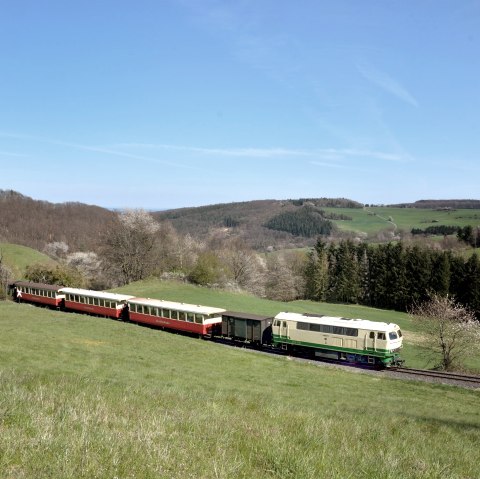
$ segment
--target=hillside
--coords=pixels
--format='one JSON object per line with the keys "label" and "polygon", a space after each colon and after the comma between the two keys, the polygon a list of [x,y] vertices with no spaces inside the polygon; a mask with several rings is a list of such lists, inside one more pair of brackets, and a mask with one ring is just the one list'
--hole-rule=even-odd
{"label": "hillside", "polygon": [[[263,200],[213,205],[193,208],[185,208],[156,212],[152,215],[159,220],[169,220],[181,234],[189,234],[202,238],[213,232],[219,237],[233,235],[242,239],[253,248],[260,250],[272,246],[279,248],[310,246],[318,234],[329,234],[335,230],[334,220],[349,218],[345,216],[339,216],[332,212],[335,208],[358,210],[363,207],[360,203],[343,198],[339,199],[318,198],[316,199],[279,200]],[[330,212],[325,212],[328,207]]]}
{"label": "hillside", "polygon": [[[220,204],[153,212],[152,216],[159,221],[167,221],[182,235],[188,234],[200,241],[221,241],[226,238],[237,238],[253,249],[260,251],[312,246],[318,235],[334,237],[350,237],[381,242],[411,234],[412,229],[423,231],[432,226],[463,227],[467,225],[477,228],[480,223],[480,200],[423,200],[413,203],[394,206],[365,206],[352,200],[341,198],[313,198],[315,199],[263,200]],[[96,251],[101,233],[117,213],[97,206],[78,203],[66,203],[58,204],[35,200],[13,191],[0,191],[0,242],[23,245],[43,251],[47,243],[64,242],[69,246],[69,251]]]}
{"label": "hillside", "polygon": [[0,257],[2,258],[2,262],[11,270],[15,278],[23,278],[27,266],[35,264],[41,264],[54,267],[57,263],[52,258],[36,250],[29,247],[14,244],[4,243],[0,243]]}
{"label": "hillside", "polygon": [[87,251],[95,249],[99,235],[105,225],[114,217],[114,213],[101,207],[79,203],[67,203],[57,204],[33,199],[14,191],[6,190],[0,190],[0,242],[13,243],[30,247],[42,251],[46,244],[54,242],[63,242],[67,243],[71,251]]}

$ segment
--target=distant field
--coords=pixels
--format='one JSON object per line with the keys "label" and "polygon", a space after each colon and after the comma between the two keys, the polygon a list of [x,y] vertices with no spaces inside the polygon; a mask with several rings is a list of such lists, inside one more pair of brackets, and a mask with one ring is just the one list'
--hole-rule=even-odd
{"label": "distant field", "polygon": [[294,362],[282,357],[267,356],[121,322],[2,302],[0,310],[0,478],[153,478],[273,478],[310,479],[327,477],[332,479],[445,478],[478,478],[478,445],[480,441],[479,391],[384,378]]}
{"label": "distant field", "polygon": [[28,247],[6,243],[0,243],[0,254],[2,255],[6,265],[13,271],[16,277],[23,275],[27,266],[38,263],[39,264],[51,265],[53,266],[57,263],[47,255]]}
{"label": "distant field", "polygon": [[386,230],[393,230],[393,225],[387,221],[391,218],[399,230],[409,231],[413,228],[419,228],[424,229],[429,226],[442,225],[462,226],[471,225],[480,225],[480,210],[468,209],[462,209],[451,211],[439,211],[431,209],[407,208],[379,207],[371,207],[362,209],[336,208],[322,208],[327,212],[337,214],[343,214],[352,218],[352,221],[333,221],[341,230],[350,231],[363,232],[371,235]]}

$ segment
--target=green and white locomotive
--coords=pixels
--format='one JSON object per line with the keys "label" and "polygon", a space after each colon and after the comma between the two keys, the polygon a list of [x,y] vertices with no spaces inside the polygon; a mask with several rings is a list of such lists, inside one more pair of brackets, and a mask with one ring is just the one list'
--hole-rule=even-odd
{"label": "green and white locomotive", "polygon": [[376,322],[367,320],[282,312],[275,316],[272,327],[272,339],[274,346],[287,350],[311,355],[317,357],[356,363],[374,365],[378,367],[400,366],[404,362],[400,358],[399,352],[402,347],[402,334],[399,326],[393,323]]}

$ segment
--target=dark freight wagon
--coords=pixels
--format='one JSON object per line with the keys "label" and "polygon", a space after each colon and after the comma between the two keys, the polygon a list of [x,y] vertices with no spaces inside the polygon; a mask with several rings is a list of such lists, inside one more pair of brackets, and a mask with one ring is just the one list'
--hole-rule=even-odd
{"label": "dark freight wagon", "polygon": [[271,344],[272,340],[272,327],[273,317],[262,316],[246,313],[228,311],[222,314],[222,336],[232,340],[258,344]]}

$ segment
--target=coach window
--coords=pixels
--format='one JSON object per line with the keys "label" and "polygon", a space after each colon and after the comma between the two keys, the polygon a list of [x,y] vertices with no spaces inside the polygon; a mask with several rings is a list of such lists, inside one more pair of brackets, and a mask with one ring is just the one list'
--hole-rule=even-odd
{"label": "coach window", "polygon": [[161,312],[161,316],[168,319],[169,317],[170,319],[170,311],[167,309],[162,309]]}
{"label": "coach window", "polygon": [[178,311],[174,310],[167,310],[169,313],[169,317],[172,319],[177,320],[179,319],[178,315]]}
{"label": "coach window", "polygon": [[369,335],[370,339],[375,339],[375,332],[370,332],[370,337]]}
{"label": "coach window", "polygon": [[380,340],[385,340],[386,338],[386,336],[384,332],[380,332],[377,334],[377,338]]}
{"label": "coach window", "polygon": [[203,322],[203,315],[201,314],[195,314],[195,322],[199,324],[202,324]]}
{"label": "coach window", "polygon": [[187,313],[187,322],[194,322],[194,314],[192,313]]}
{"label": "coach window", "polygon": [[186,321],[186,313],[184,312],[178,312],[179,319],[178,317],[178,319],[182,321]]}

